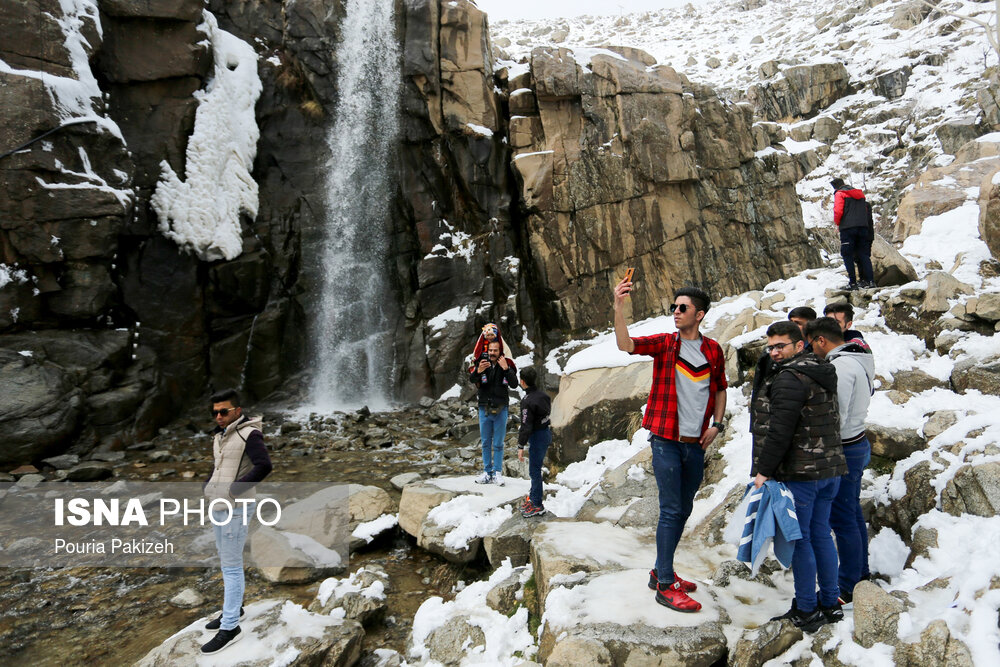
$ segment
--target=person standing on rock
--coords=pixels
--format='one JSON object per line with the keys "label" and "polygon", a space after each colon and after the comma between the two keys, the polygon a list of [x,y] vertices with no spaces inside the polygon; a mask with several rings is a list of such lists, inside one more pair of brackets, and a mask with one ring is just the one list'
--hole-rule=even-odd
{"label": "person standing on rock", "polygon": [[[841,178],[835,178],[830,182],[835,191],[834,200],[834,224],[838,228],[841,242],[841,252],[849,280],[848,290],[875,287],[871,257],[871,249],[874,237],[872,210],[861,190],[847,186]],[[855,262],[859,265],[861,274],[859,283],[856,277]]]}
{"label": "person standing on rock", "polygon": [[[769,478],[783,482],[794,496],[796,513],[802,536],[795,544],[792,560],[795,596],[788,612],[771,620],[787,619],[806,632],[814,632],[825,623],[843,619],[843,612],[839,603],[838,558],[830,531],[829,519],[833,501],[839,489],[841,476],[847,472],[840,435],[837,395],[837,373],[832,365],[805,351],[802,333],[797,325],[787,321],[773,323],[767,330],[767,350],[772,359],[766,378],[757,381],[751,404],[752,466],[753,485],[759,489]],[[816,592],[817,579],[820,587],[819,599]]]}
{"label": "person standing on rock", "polygon": [[614,287],[614,326],[618,348],[626,353],[653,356],[653,379],[642,425],[650,432],[653,471],[657,483],[660,509],[656,533],[656,563],[650,574],[648,586],[656,591],[655,598],[658,603],[681,612],[697,612],[702,606],[688,595],[698,588],[695,583],[681,579],[674,570],[674,554],[693,505],[693,500],[704,474],[704,451],[724,429],[727,383],[721,346],[715,341],[700,334],[699,327],[710,305],[709,296],[700,289],[689,287],[679,289],[670,308],[678,332],[633,338],[629,336],[624,314],[624,302],[634,284],[626,277]]}
{"label": "person standing on rock", "polygon": [[861,481],[864,470],[871,458],[871,446],[865,431],[865,422],[874,388],[875,368],[872,354],[853,341],[845,342],[839,323],[834,318],[824,317],[811,322],[805,330],[817,356],[832,363],[837,372],[837,387],[841,440],[848,470],[841,478],[839,490],[833,502],[830,523],[835,535],[838,549],[840,601],[843,605],[852,602],[854,586],[868,573],[868,532],[860,504]]}
{"label": "person standing on rock", "polygon": [[527,393],[521,402],[521,424],[518,436],[518,459],[523,462],[525,445],[529,447],[529,476],[531,484],[529,495],[521,509],[522,514],[525,518],[545,514],[543,503],[542,465],[548,448],[552,441],[550,426],[551,398],[538,386],[536,369],[528,367],[521,372],[520,385]]}
{"label": "person standing on rock", "polygon": [[487,346],[485,356],[478,359],[470,374],[470,381],[478,388],[478,408],[483,457],[484,473],[474,481],[481,484],[491,483],[503,486],[502,467],[504,441],[508,415],[509,389],[517,384],[517,374],[514,362],[503,354],[500,340],[492,340]]}
{"label": "person standing on rock", "polygon": [[213,508],[213,525],[223,578],[224,600],[221,615],[208,623],[206,629],[219,631],[212,639],[200,648],[203,655],[218,653],[242,638],[239,622],[245,616],[243,607],[244,587],[243,551],[254,506],[254,486],[270,473],[272,466],[263,438],[261,417],[249,418],[243,415],[238,393],[234,390],[227,390],[211,396],[211,413],[217,425],[213,441],[214,465],[208,481],[204,484],[204,494],[209,500],[222,499],[234,507],[231,514],[217,502]]}

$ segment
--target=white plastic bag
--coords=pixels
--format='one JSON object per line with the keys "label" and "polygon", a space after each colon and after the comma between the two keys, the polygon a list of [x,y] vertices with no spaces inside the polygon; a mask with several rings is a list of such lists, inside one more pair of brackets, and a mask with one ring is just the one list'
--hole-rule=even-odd
{"label": "white plastic bag", "polygon": [[735,509],[730,517],[723,534],[723,541],[734,546],[739,547],[742,539],[751,494],[749,492],[752,485],[748,484],[747,488],[742,499]]}

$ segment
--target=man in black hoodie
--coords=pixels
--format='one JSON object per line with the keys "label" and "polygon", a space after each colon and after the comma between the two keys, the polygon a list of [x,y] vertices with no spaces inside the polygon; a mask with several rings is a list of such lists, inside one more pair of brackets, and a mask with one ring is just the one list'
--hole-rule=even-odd
{"label": "man in black hoodie", "polygon": [[478,408],[484,467],[484,474],[476,479],[476,483],[504,485],[502,473],[503,450],[508,414],[509,391],[517,381],[517,373],[513,361],[504,356],[500,341],[496,339],[488,342],[486,358],[480,359],[470,373],[470,382],[476,386],[478,391]]}
{"label": "man in black hoodie", "polygon": [[[836,372],[832,365],[805,351],[801,329],[792,322],[778,322],[767,328],[768,350],[772,361],[764,378],[756,378],[751,408],[751,428],[753,439],[751,474],[757,489],[770,479],[784,482],[793,495],[802,538],[796,542],[792,561],[795,595],[790,611],[776,619],[787,618],[805,631],[814,632],[824,623],[844,618],[838,600],[838,559],[829,524],[831,508],[839,487],[840,478],[847,470],[840,437]],[[819,600],[816,593],[817,579],[820,587]]]}

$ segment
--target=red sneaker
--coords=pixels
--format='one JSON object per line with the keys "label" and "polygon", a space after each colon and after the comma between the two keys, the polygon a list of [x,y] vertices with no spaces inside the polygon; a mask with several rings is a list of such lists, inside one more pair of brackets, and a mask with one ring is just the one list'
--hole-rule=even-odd
{"label": "red sneaker", "polygon": [[656,590],[655,597],[657,603],[680,612],[689,613],[697,612],[701,609],[702,605],[688,596],[682,589],[679,581],[675,581],[674,584],[664,587],[658,585]]}
{"label": "red sneaker", "polygon": [[[674,578],[675,582],[679,582],[682,590],[688,594],[697,590],[697,583],[692,582],[681,579],[674,571]],[[656,568],[649,571],[649,577],[648,588],[654,590],[657,588],[658,580]]]}

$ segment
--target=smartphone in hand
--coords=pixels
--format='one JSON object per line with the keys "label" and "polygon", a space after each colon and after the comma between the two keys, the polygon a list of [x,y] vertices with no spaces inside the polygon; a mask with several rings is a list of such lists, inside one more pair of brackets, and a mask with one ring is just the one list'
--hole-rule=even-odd
{"label": "smartphone in hand", "polygon": [[632,282],[634,274],[635,268],[633,267],[627,267],[623,281]]}

